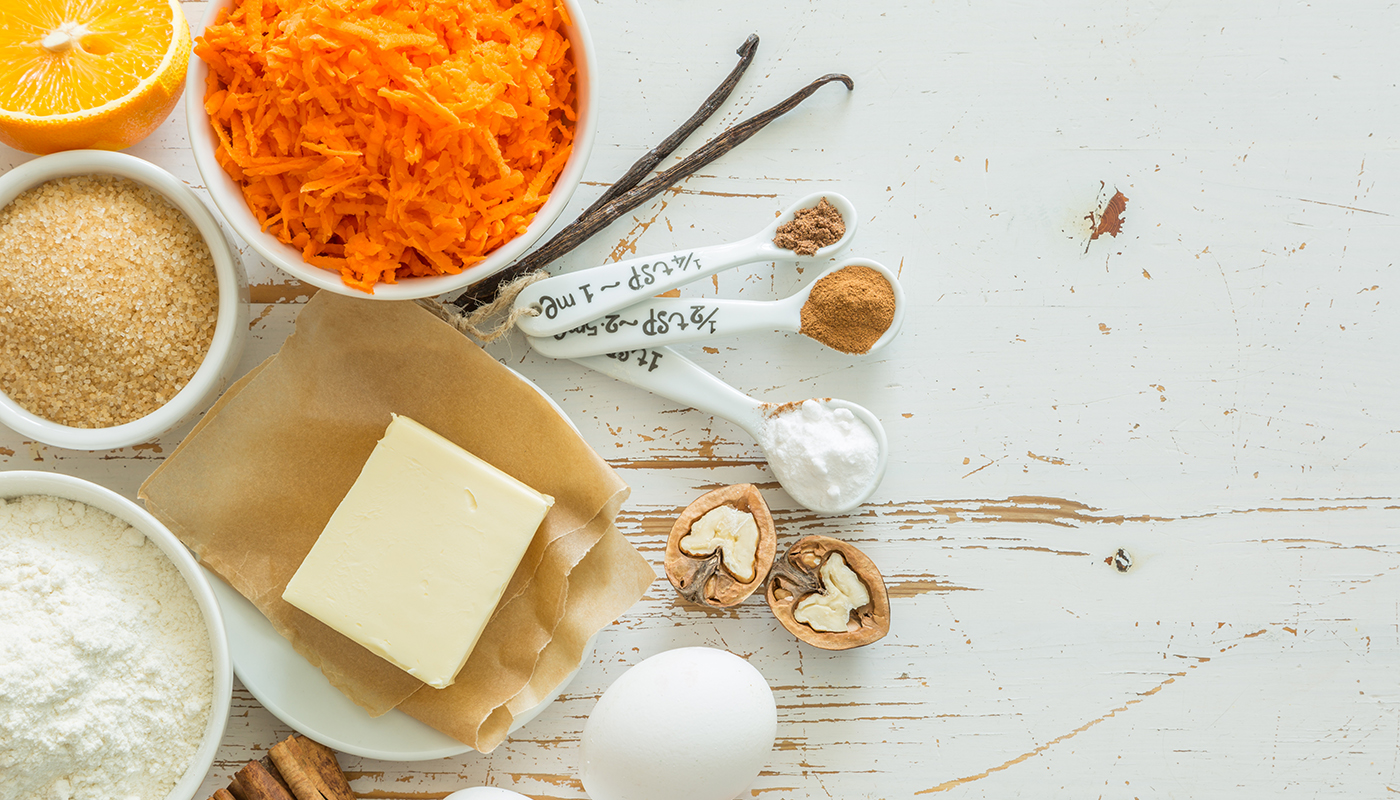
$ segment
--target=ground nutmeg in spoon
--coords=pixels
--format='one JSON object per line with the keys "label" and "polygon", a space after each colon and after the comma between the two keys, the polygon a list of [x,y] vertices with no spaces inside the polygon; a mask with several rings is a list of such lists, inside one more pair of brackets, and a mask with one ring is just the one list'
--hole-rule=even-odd
{"label": "ground nutmeg in spoon", "polygon": [[846,225],[839,211],[823,197],[816,206],[796,211],[792,220],[778,227],[773,242],[777,247],[794,251],[797,255],[812,256],[819,249],[836,243],[845,235]]}
{"label": "ground nutmeg in spoon", "polygon": [[801,310],[801,333],[833,349],[850,354],[866,354],[885,333],[893,322],[896,304],[893,288],[882,273],[869,267],[852,265],[827,275],[816,282]]}

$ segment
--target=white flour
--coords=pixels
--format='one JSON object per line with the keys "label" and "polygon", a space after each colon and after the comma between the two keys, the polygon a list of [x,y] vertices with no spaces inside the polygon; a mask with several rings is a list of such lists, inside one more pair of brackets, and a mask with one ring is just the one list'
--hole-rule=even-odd
{"label": "white flour", "polygon": [[759,432],[759,441],[776,476],[794,500],[813,511],[830,513],[847,506],[867,491],[875,479],[879,457],[879,444],[871,428],[846,408],[834,407],[818,400],[806,400],[796,406],[766,418]]}
{"label": "white flour", "polygon": [[139,532],[106,513],[81,503],[49,497],[28,496],[0,502],[0,800],[162,800],[182,775],[201,741],[212,698],[212,659],[207,629],[191,591],[172,563]]}

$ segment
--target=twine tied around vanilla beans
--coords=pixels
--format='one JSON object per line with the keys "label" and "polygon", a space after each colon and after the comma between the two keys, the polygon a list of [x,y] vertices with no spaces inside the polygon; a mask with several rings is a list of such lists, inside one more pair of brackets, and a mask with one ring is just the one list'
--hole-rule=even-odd
{"label": "twine tied around vanilla beans", "polygon": [[[551,275],[541,268],[521,275],[502,285],[492,301],[470,312],[445,304],[433,298],[421,299],[419,303],[459,331],[488,345],[508,333],[522,316],[536,316],[541,312],[536,308],[513,308],[516,298],[527,287]],[[505,309],[510,309],[503,319],[493,326],[486,324]]]}

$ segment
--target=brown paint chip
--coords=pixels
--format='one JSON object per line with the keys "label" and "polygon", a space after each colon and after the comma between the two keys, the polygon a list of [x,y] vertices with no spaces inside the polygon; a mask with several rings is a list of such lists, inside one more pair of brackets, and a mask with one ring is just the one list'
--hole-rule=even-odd
{"label": "brown paint chip", "polygon": [[1121,232],[1123,222],[1122,217],[1128,198],[1120,191],[1116,191],[1098,218],[1097,223],[1090,237],[1091,241],[1096,239],[1105,234],[1115,237]]}

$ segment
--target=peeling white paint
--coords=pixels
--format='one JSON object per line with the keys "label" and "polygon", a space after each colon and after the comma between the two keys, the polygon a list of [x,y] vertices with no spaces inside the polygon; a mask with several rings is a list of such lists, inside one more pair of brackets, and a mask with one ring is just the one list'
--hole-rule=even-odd
{"label": "peeling white paint", "polygon": [[[751,793],[756,797],[1091,797],[1384,796],[1400,790],[1400,419],[1395,410],[1400,317],[1391,311],[1400,216],[1400,53],[1393,45],[1400,7],[1372,0],[1345,4],[879,2],[835,5],[776,0],[669,5],[610,0],[586,5],[603,72],[601,137],[568,219],[691,111],[733,63],[732,50],[752,31],[764,39],[752,71],[697,143],[827,71],[850,72],[857,90],[823,89],[797,111],[668,194],[621,220],[567,260],[570,266],[742,236],[794,197],[825,185],[850,197],[863,213],[852,253],[897,266],[913,307],[900,339],[869,361],[830,352],[799,335],[757,335],[683,351],[744,391],[777,402],[833,394],[867,406],[884,420],[894,452],[888,476],[869,508],[845,519],[805,514],[777,488],[766,490],[784,539],[819,532],[857,542],[884,571],[893,594],[893,632],[875,646],[836,655],[798,645],[756,599],[724,614],[684,609],[664,582],[598,642],[597,655],[562,700],[494,754],[410,765],[344,758],[363,797],[432,797],[487,781],[539,797],[580,798],[577,736],[596,697],[626,666],[667,647],[706,644],[745,654],[770,680],[780,704],[779,746]],[[491,351],[548,390],[634,489],[622,524],[657,567],[669,516],[712,485],[772,481],[756,445],[733,426],[533,353],[516,337]],[[40,447],[0,430],[0,469],[61,469],[132,495],[162,454],[151,451],[85,454]],[[288,731],[240,688],[223,750],[201,798]],[[782,297],[816,274],[785,263],[753,265],[686,288],[687,296]],[[179,112],[133,152],[200,186]],[[299,292],[258,306],[244,368],[271,354],[291,329]],[[1089,241],[1093,220],[1116,190],[1128,196],[1121,235]],[[244,251],[251,280],[275,300],[286,279]],[[1104,562],[1122,547],[1133,560],[1126,574]],[[0,167],[27,158],[0,148]],[[160,440],[168,454],[184,430]]]}

